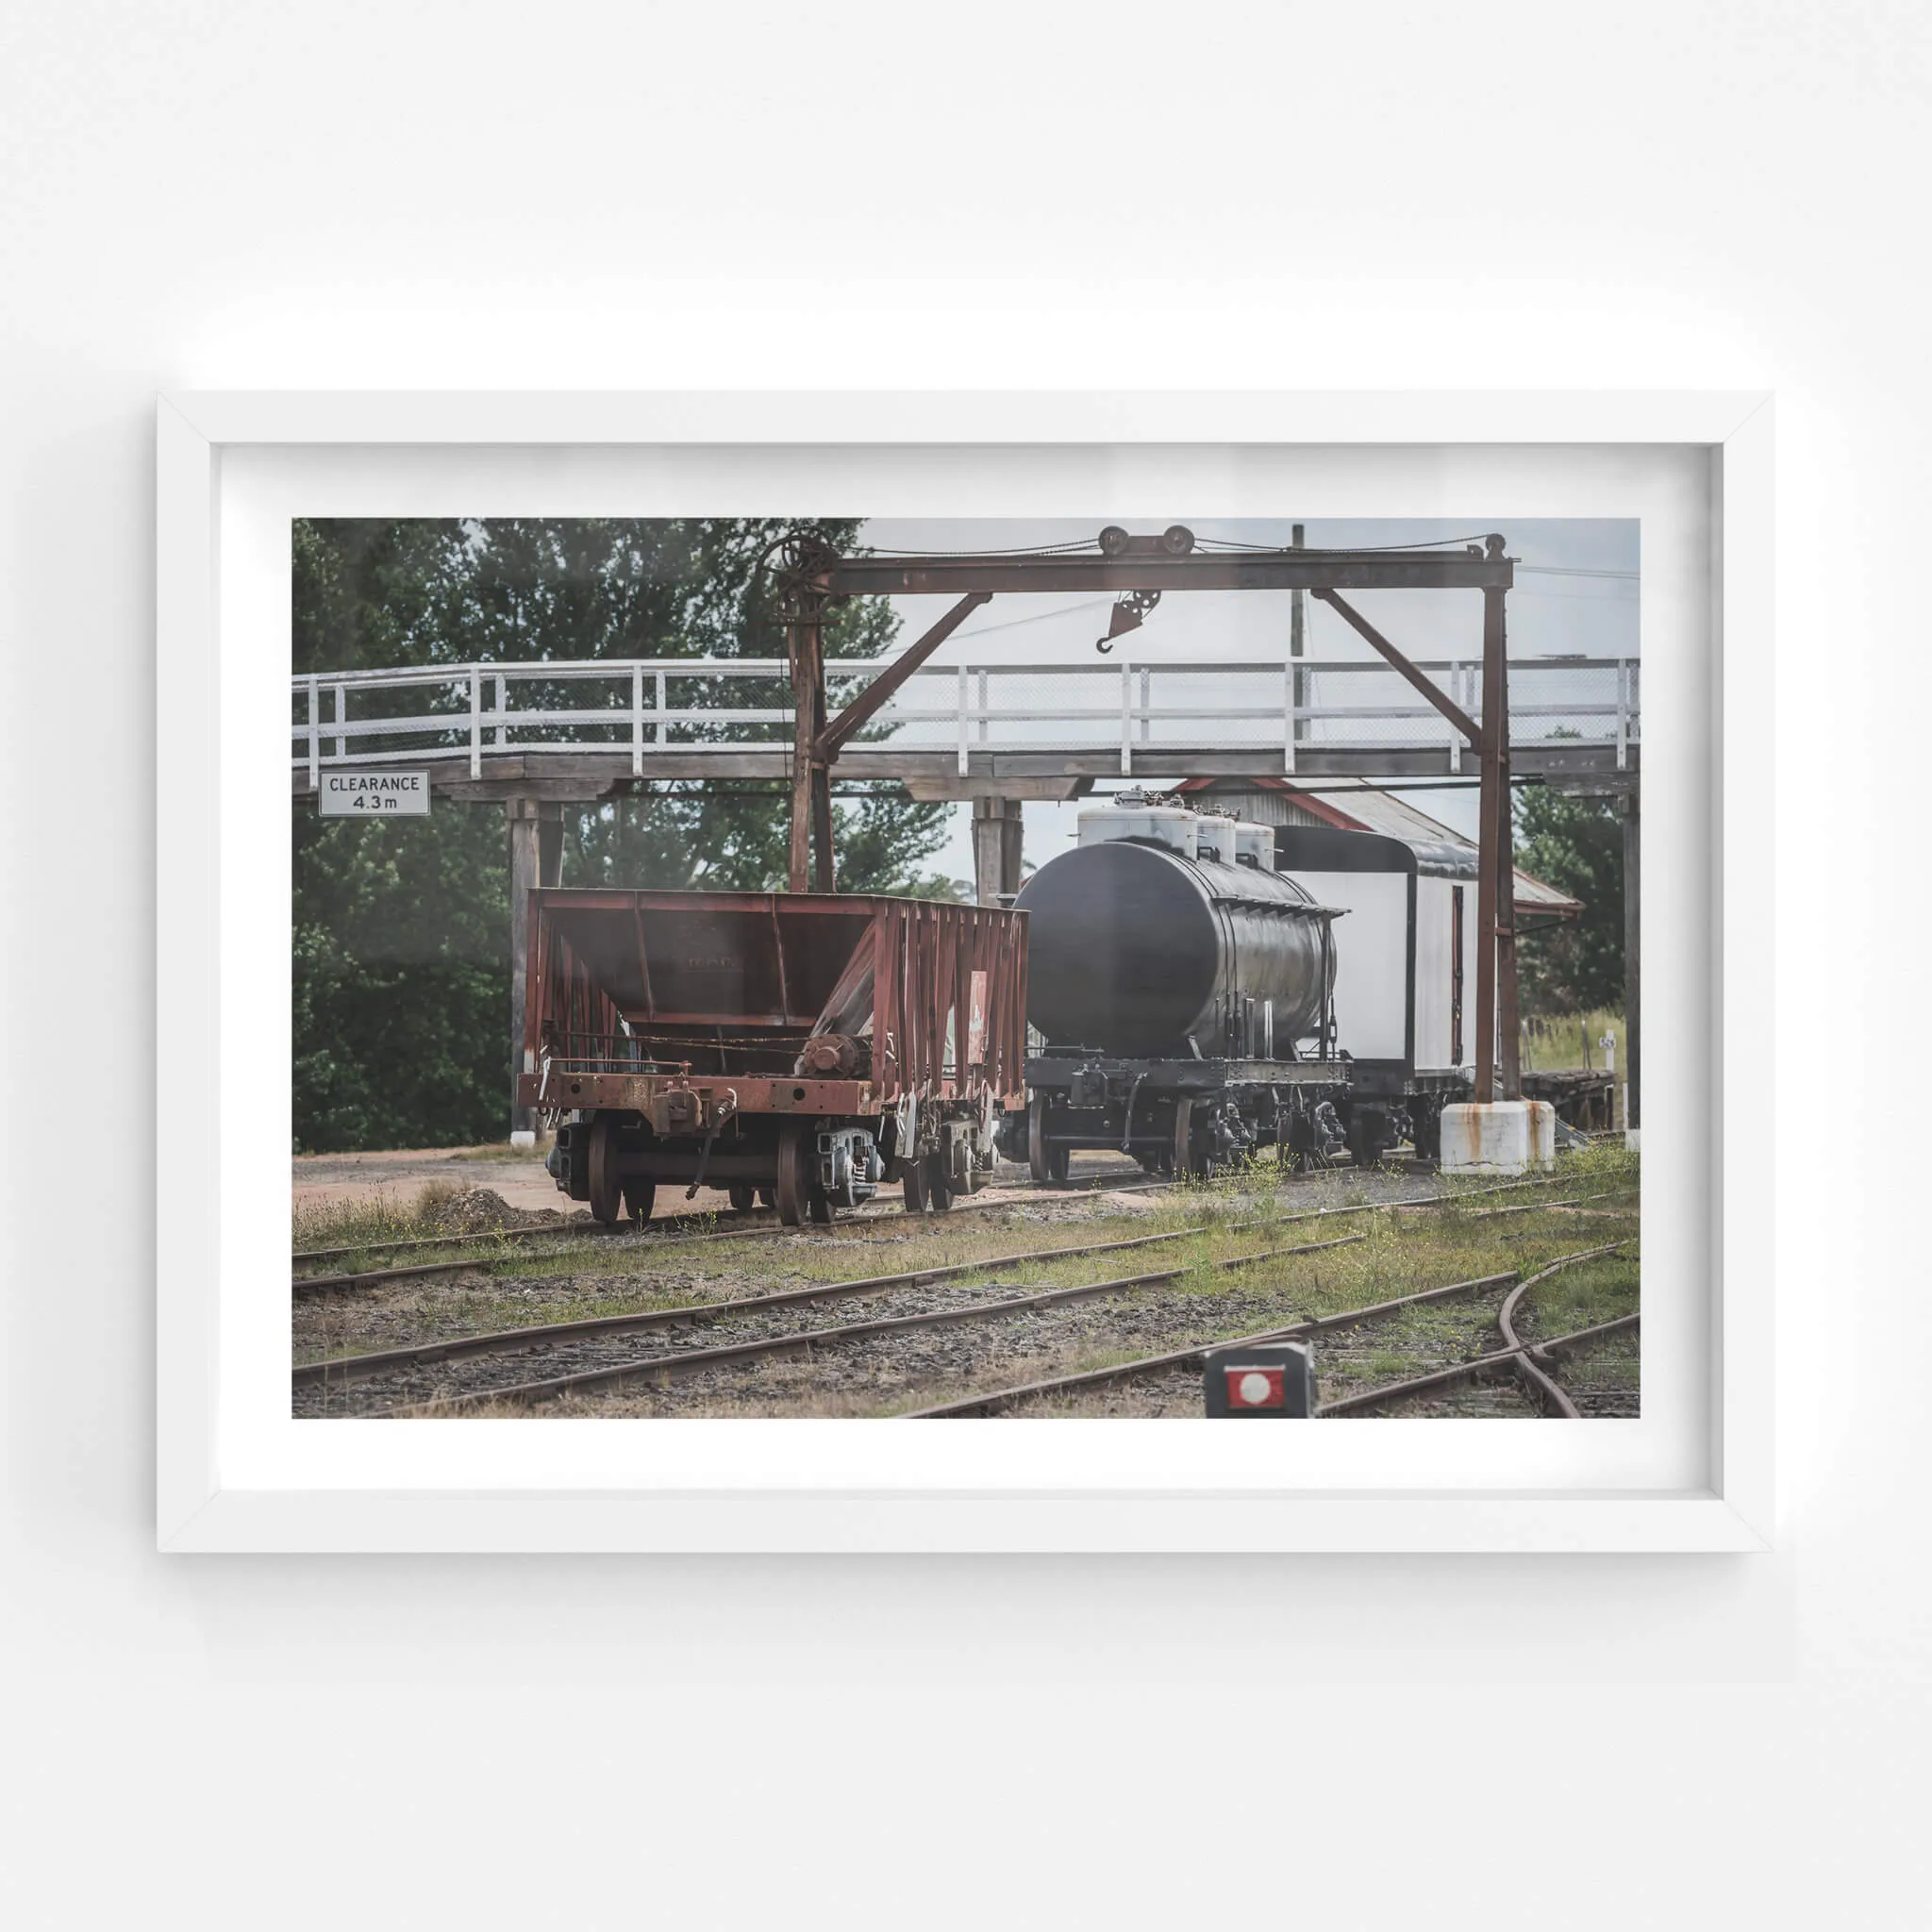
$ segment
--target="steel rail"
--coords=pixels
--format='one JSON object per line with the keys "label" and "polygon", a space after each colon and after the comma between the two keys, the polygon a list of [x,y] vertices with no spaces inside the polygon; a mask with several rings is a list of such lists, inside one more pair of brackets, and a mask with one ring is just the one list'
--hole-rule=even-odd
{"label": "steel rail", "polygon": [[[1360,1412],[1382,1404],[1476,1377],[1490,1370],[1520,1360],[1519,1352],[1502,1349],[1429,1374],[1374,1389],[1318,1407],[1317,1416],[1325,1417]],[[1547,1352],[1565,1349],[1641,1325],[1641,1311],[1552,1339],[1540,1345]]]}
{"label": "steel rail", "polygon": [[[552,1343],[602,1338],[702,1322],[785,1307],[890,1291],[994,1269],[1015,1267],[1172,1241],[1210,1231],[1208,1224],[1196,1224],[1173,1231],[1107,1241],[1041,1249],[824,1284],[755,1296],[510,1329],[479,1332],[445,1340],[304,1364],[291,1371],[295,1387],[358,1380],[402,1367],[495,1353],[514,1353]],[[1228,1224],[1228,1231],[1264,1224],[1257,1221]]]}
{"label": "steel rail", "polygon": [[[441,1236],[407,1237],[291,1252],[291,1263],[327,1261],[357,1254],[395,1253],[425,1248],[441,1248],[499,1241],[524,1241],[561,1235],[608,1238],[623,1234],[638,1234],[648,1228],[655,1236],[690,1224],[713,1223],[729,1218],[739,1210],[705,1210],[622,1227],[569,1218],[558,1222]],[[753,1209],[758,1227],[767,1226],[774,1209]]]}
{"label": "steel rail", "polygon": [[1214,1350],[1294,1341],[1461,1294],[1482,1292],[1518,1281],[1518,1273],[1512,1270],[1487,1276],[1456,1282],[1405,1296],[1244,1336],[1214,1340],[1183,1349],[1062,1376],[1049,1378],[903,1413],[899,1419],[926,1419],[992,1414],[1035,1398],[1137,1379],[1199,1362]]}
{"label": "steel rail", "polygon": [[[688,1233],[652,1232],[656,1227],[671,1228],[673,1222],[591,1228],[574,1224],[423,1241],[422,1245],[436,1246],[506,1239],[537,1239],[546,1234],[565,1239],[559,1255],[611,1240],[627,1241],[641,1248],[659,1241],[679,1246],[701,1241],[752,1241],[799,1235],[822,1236],[825,1228],[765,1224],[696,1230]],[[296,1296],[373,1287],[415,1275],[487,1269],[513,1257],[487,1255],[351,1273],[292,1276],[291,1289]],[[940,1218],[896,1208],[856,1213],[830,1224],[833,1229],[873,1226],[910,1219],[943,1226]],[[1017,1189],[954,1203],[944,1214],[1017,1205],[1028,1198],[1027,1192]],[[385,1244],[372,1243],[367,1250],[351,1248],[341,1252],[395,1252]],[[1107,1191],[1093,1186],[1057,1191],[1063,1193],[1079,1194]],[[707,1214],[677,1218],[682,1222],[718,1218]],[[1173,1185],[1165,1182],[1141,1184],[1158,1188]]]}
{"label": "steel rail", "polygon": [[[949,1403],[904,1412],[900,1420],[992,1414],[1035,1398],[1135,1379],[1199,1362],[1212,1350],[1299,1340],[1465,1292],[1476,1292],[1520,1281],[1516,1270],[1456,1283],[1325,1317],[1314,1318],[1286,1327],[1208,1342],[1192,1347],[1064,1376],[1047,1378]],[[1589,1258],[1629,1244],[1621,1241],[1563,1257],[1518,1287],[1509,1306],[1513,1307],[1526,1287],[1574,1261]]]}
{"label": "steel rail", "polygon": [[[465,1271],[483,1272],[514,1257],[488,1255],[352,1273],[294,1276],[291,1288],[294,1298],[375,1288],[392,1281]],[[712,1229],[682,1235],[652,1235],[645,1226],[592,1232],[571,1224],[503,1232],[515,1237],[563,1236],[566,1243],[555,1253],[566,1257],[579,1242],[587,1248],[601,1241],[625,1238],[643,1247],[659,1239],[679,1245],[700,1241],[727,1240],[742,1241],[814,1233],[808,1228],[785,1226]],[[1267,1219],[1287,1223],[1324,1216],[1438,1207],[1485,1194],[1556,1184],[1554,1177],[1503,1183],[1493,1187],[1395,1201],[1312,1210]],[[846,1228],[919,1218],[937,1229],[945,1224],[935,1217],[916,1216],[907,1209],[891,1209],[870,1214],[857,1214],[833,1225]],[[958,1203],[947,1213],[1013,1205],[1042,1196],[1024,1188]],[[1124,1191],[1095,1188],[1052,1190],[1044,1198],[1072,1193]],[[479,1241],[501,1237],[482,1235],[450,1238],[454,1241]],[[1142,1189],[1170,1189],[1173,1182],[1139,1183]],[[1524,1208],[1492,1211],[1524,1211],[1544,1204],[1531,1203]],[[448,1245],[432,1238],[427,1245]],[[1481,1210],[1468,1218],[1483,1218]]]}
{"label": "steel rail", "polygon": [[[608,1387],[646,1375],[675,1375],[808,1351],[824,1345],[868,1340],[884,1334],[983,1321],[1156,1285],[1192,1272],[1189,1265],[960,1307],[787,1334],[708,1349],[637,1358],[629,1362],[541,1380],[429,1399],[386,1413],[393,1417],[427,1407],[444,1410],[497,1401],[544,1402],[568,1393]],[[1368,1237],[1358,1234],[1255,1253],[1204,1264],[1210,1270],[1231,1269],[1359,1242]]]}
{"label": "steel rail", "polygon": [[[519,1350],[553,1341],[635,1331],[783,1306],[887,1291],[988,1270],[1148,1245],[1210,1232],[1218,1224],[1202,1222],[1171,1232],[1058,1248],[1048,1248],[835,1283],[719,1303],[681,1305],[677,1307],[456,1337],[444,1341],[304,1364],[293,1371],[298,1387],[323,1381],[361,1379],[395,1368],[453,1357]],[[1441,1205],[1454,1196],[1431,1195],[1251,1217],[1224,1224],[1225,1232]],[[482,1261],[425,1264],[425,1269],[484,1266]],[[1503,1191],[1513,1186],[1544,1184],[1517,1182],[1474,1192]],[[1483,1218],[1486,1212],[1515,1212],[1511,1209],[1479,1210],[1469,1218]],[[340,1278],[363,1283],[376,1276],[352,1276]],[[311,1284],[298,1280],[297,1291]]]}
{"label": "steel rail", "polygon": [[[1519,1283],[1498,1313],[1498,1325],[1510,1346],[1430,1374],[1358,1392],[1318,1407],[1318,1417],[1357,1413],[1397,1400],[1475,1377],[1504,1364],[1522,1364],[1533,1345],[1545,1353],[1630,1327],[1640,1323],[1641,1312],[1534,1345],[1516,1341],[1508,1320],[1529,1291],[1565,1268],[1607,1255],[1632,1244],[1629,1238],[1561,1257]],[[1561,1415],[1580,1421],[1580,1414],[1553,1381],[1539,1370],[1532,1379],[1532,1387],[1556,1394]]]}
{"label": "steel rail", "polygon": [[[554,1238],[598,1240],[620,1239],[679,1243],[701,1240],[751,1240],[820,1231],[815,1227],[773,1225],[774,1209],[753,1209],[757,1224],[696,1227],[690,1232],[673,1232],[697,1224],[730,1220],[737,1210],[703,1210],[656,1221],[608,1225],[575,1221],[439,1237],[415,1237],[292,1252],[291,1262],[333,1259],[358,1253],[397,1253],[405,1250]],[[1016,1185],[988,1189],[983,1195],[954,1202],[945,1213],[1019,1204],[1034,1197],[1172,1188],[1173,1182],[1141,1180],[1138,1170],[1118,1170],[1120,1177],[1136,1176],[1131,1188],[1108,1187],[1116,1171],[1047,1191]],[[296,1277],[296,1287],[346,1286],[408,1271],[401,1269]],[[897,1208],[854,1213],[830,1225],[846,1228],[920,1217]]]}
{"label": "steel rail", "polygon": [[1504,1217],[1530,1212],[1547,1212],[1597,1213],[1618,1219],[1621,1209],[1595,1209],[1582,1205],[1609,1199],[1627,1189],[1610,1188],[1594,1194],[1569,1197],[1563,1200],[1541,1200],[1474,1210],[1463,1217],[1469,1221]]}
{"label": "steel rail", "polygon": [[[1557,1271],[1555,1266],[1521,1284],[1507,1299],[1497,1313],[1497,1326],[1508,1351],[1514,1352],[1517,1374],[1547,1406],[1554,1407],[1560,1419],[1581,1420],[1581,1414],[1566,1391],[1545,1371],[1538,1357],[1543,1355],[1541,1345],[1524,1341],[1515,1329],[1514,1319],[1529,1290]],[[1626,1243],[1611,1243],[1599,1248],[1597,1254],[1608,1253]],[[1575,1258],[1589,1258],[1588,1253]]]}

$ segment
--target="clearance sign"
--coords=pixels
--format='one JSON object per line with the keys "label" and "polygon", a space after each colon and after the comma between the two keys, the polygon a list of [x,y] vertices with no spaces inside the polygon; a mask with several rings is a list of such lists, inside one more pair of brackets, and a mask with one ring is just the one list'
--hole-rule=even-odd
{"label": "clearance sign", "polygon": [[319,815],[368,818],[389,818],[429,815],[430,806],[429,775],[425,772],[352,773],[325,771],[321,775],[318,802]]}

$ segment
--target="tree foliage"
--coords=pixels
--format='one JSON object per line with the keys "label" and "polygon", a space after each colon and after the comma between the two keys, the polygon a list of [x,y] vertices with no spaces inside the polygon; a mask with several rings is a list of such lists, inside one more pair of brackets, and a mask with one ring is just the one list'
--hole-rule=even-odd
{"label": "tree foliage", "polygon": [[1540,786],[1518,792],[1515,803],[1516,863],[1524,870],[1578,901],[1583,908],[1578,919],[1524,934],[1518,947],[1521,1002],[1525,1014],[1542,1016],[1620,1008],[1624,993],[1624,833],[1620,809],[1614,801],[1571,796]]}
{"label": "tree foliage", "polygon": [[[429,819],[373,824],[294,812],[295,1145],[301,1150],[473,1142],[501,1133],[508,1087],[508,851],[501,807],[438,800]],[[761,519],[387,520],[297,520],[292,528],[293,666],[297,673],[420,664],[783,656],[783,640],[758,555],[789,525]],[[676,786],[584,808],[566,817],[564,884],[771,891],[786,883],[790,802],[782,786],[736,782]],[[840,889],[950,895],[950,886],[918,869],[944,841],[946,807],[912,803],[894,788],[837,805]],[[891,643],[895,621],[882,601],[852,600],[831,608],[824,641],[827,658],[877,656]],[[518,686],[518,703],[576,703],[583,689],[563,676]],[[858,524],[830,521],[811,526],[830,545],[852,548]],[[683,680],[675,704],[723,696],[724,680]],[[790,696],[781,677],[751,702],[778,706]]]}

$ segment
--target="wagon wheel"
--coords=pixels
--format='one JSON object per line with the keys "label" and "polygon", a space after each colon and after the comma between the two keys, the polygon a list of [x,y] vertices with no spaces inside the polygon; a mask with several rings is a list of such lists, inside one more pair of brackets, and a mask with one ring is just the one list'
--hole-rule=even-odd
{"label": "wagon wheel", "polygon": [[592,1215],[601,1224],[612,1224],[620,1218],[622,1192],[616,1124],[610,1113],[598,1113],[591,1124],[588,1152],[589,1202]]}
{"label": "wagon wheel", "polygon": [[1205,1178],[1208,1172],[1208,1163],[1196,1155],[1192,1146],[1192,1123],[1193,1102],[1190,1097],[1182,1096],[1175,1103],[1174,1147],[1174,1173],[1176,1178]]}
{"label": "wagon wheel", "polygon": [[755,1200],[755,1188],[750,1184],[732,1184],[727,1191],[729,1205],[733,1211],[742,1213],[752,1211]]}
{"label": "wagon wheel", "polygon": [[1028,1153],[1031,1177],[1038,1184],[1064,1183],[1070,1171],[1071,1150],[1063,1146],[1055,1147],[1048,1139],[1046,1131],[1046,1095],[1037,1092],[1028,1104]]}
{"label": "wagon wheel", "polygon": [[641,1224],[648,1221],[652,1212],[655,1197],[656,1183],[654,1178],[647,1176],[625,1176],[622,1184],[623,1197],[632,1222]]}
{"label": "wagon wheel", "polygon": [[788,1122],[780,1131],[775,1195],[781,1224],[797,1226],[808,1220],[817,1225],[828,1225],[834,1217],[830,1199],[818,1185],[812,1130],[808,1123]]}
{"label": "wagon wheel", "polygon": [[811,1167],[807,1123],[788,1121],[781,1127],[778,1145],[774,1201],[782,1225],[799,1226],[806,1219],[811,1190]]}
{"label": "wagon wheel", "polygon": [[921,1158],[915,1156],[906,1166],[903,1177],[903,1187],[906,1209],[909,1213],[924,1213],[928,1208],[928,1191],[925,1161]]}

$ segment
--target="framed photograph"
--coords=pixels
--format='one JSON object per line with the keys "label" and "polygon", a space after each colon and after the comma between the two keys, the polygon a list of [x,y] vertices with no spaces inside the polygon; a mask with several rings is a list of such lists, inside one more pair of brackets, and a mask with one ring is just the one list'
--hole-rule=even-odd
{"label": "framed photograph", "polygon": [[158,404],[158,1538],[164,1550],[1089,1551],[1754,1550],[1773,1538],[1771,1216],[1742,1137],[1770,1112],[1770,857],[1727,804],[1727,743],[1771,744],[1772,402],[1763,394],[197,394]]}

